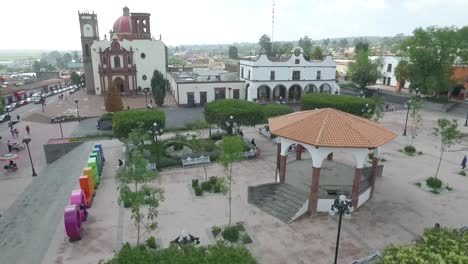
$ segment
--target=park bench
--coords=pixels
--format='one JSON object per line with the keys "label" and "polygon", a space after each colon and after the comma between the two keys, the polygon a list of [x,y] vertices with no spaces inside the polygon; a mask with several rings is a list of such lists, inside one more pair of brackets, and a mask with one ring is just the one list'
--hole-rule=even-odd
{"label": "park bench", "polygon": [[203,164],[210,163],[210,157],[208,156],[203,156],[203,155],[197,158],[194,158],[188,157],[185,159],[180,159],[182,160],[182,164],[185,168],[185,166],[190,166]]}

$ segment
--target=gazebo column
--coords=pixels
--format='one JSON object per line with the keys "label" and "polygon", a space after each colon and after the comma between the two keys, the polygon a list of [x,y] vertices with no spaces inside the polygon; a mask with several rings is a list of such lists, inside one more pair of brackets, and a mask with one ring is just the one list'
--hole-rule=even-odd
{"label": "gazebo column", "polygon": [[281,155],[280,158],[280,184],[284,184],[285,182],[286,171],[287,157],[289,156],[285,155],[286,156]]}
{"label": "gazebo column", "polygon": [[302,145],[298,144],[297,146],[296,144],[296,160],[301,160],[302,158],[302,152],[304,151],[304,147]]}
{"label": "gazebo column", "polygon": [[352,201],[352,205],[354,209],[357,209],[358,203],[360,186],[361,180],[363,173],[363,168],[355,168],[355,174],[353,186],[352,191],[352,197],[351,195]]}
{"label": "gazebo column", "polygon": [[281,149],[281,144],[279,141],[277,144],[277,159],[276,166],[277,170],[280,170],[280,165]]}
{"label": "gazebo column", "polygon": [[318,168],[313,166],[312,169],[312,181],[310,194],[309,198],[309,202],[308,209],[311,216],[315,216],[317,212],[318,197],[318,193],[320,176],[321,169],[319,166]]}
{"label": "gazebo column", "polygon": [[327,159],[328,161],[332,161],[333,159],[333,152],[332,152],[327,155]]}
{"label": "gazebo column", "polygon": [[371,187],[370,198],[372,198],[374,193],[375,187],[375,183],[377,174],[377,170],[380,153],[380,149],[378,148],[377,148],[374,150],[374,154],[372,162],[371,177],[370,181]]}

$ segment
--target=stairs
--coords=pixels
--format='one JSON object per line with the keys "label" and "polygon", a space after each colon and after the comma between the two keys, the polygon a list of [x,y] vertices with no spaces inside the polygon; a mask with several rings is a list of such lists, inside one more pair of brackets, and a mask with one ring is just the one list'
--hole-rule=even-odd
{"label": "stairs", "polygon": [[[286,223],[290,223],[291,222],[307,211],[307,203],[309,198],[309,194],[289,184],[273,184],[271,185],[258,187],[258,192],[249,199],[249,203],[253,204],[267,213]],[[255,192],[255,187],[249,187],[249,191]]]}

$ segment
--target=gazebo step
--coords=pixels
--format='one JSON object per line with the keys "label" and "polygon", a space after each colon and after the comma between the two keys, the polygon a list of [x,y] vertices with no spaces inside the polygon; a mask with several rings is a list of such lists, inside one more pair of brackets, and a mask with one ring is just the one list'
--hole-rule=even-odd
{"label": "gazebo step", "polygon": [[284,184],[280,186],[284,189],[287,189],[292,191],[296,194],[300,195],[300,198],[303,198],[308,199],[309,195],[309,193],[302,190],[289,184]]}
{"label": "gazebo step", "polygon": [[269,207],[261,205],[257,205],[261,210],[278,219],[285,223],[289,223],[289,222],[291,218],[289,217],[287,217],[282,214],[277,212],[276,210],[272,209]]}
{"label": "gazebo step", "polygon": [[261,202],[265,205],[269,206],[270,205],[280,211],[286,214],[294,216],[297,211],[300,207],[298,207],[295,205],[291,205],[291,203],[286,200],[279,198],[275,196],[272,196],[261,199]]}
{"label": "gazebo step", "polygon": [[275,199],[287,202],[290,206],[300,208],[304,203],[307,199],[301,199],[286,191],[282,189],[278,189],[273,195],[269,196],[275,198]]}

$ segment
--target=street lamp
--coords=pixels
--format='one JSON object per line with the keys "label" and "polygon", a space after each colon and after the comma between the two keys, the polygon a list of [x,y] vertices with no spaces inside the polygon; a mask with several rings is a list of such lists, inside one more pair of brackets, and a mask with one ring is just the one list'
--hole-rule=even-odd
{"label": "street lamp", "polygon": [[32,169],[32,176],[34,177],[38,175],[36,174],[32,159],[30,151],[29,144],[31,142],[31,138],[27,137],[22,140],[22,141],[25,145],[26,144],[30,160]]}
{"label": "street lamp", "polygon": [[234,120],[233,116],[231,115],[227,121],[226,120],[226,125],[228,129],[227,133],[232,135],[234,131],[234,127],[237,125]]}
{"label": "street lamp", "polygon": [[345,218],[350,218],[351,214],[351,213],[353,209],[351,201],[347,200],[345,195],[341,195],[335,199],[334,203],[331,207],[331,209],[329,213],[332,217],[336,214],[334,213],[339,213],[339,223],[338,228],[336,245],[335,254],[335,258],[334,263],[337,264],[338,253],[339,247],[339,243],[341,227],[343,213],[345,213]]}
{"label": "street lamp", "polygon": [[465,120],[465,126],[464,124],[465,127],[468,126],[468,114],[467,112],[466,122]]}
{"label": "street lamp", "polygon": [[148,108],[148,105],[147,96],[149,92],[149,88],[145,88],[144,87],[143,92],[145,95],[145,108],[149,109]]}
{"label": "street lamp", "polygon": [[80,116],[78,106],[79,101],[80,100],[76,99],[74,101],[76,105],[78,120],[80,123]]}
{"label": "street lamp", "polygon": [[408,99],[407,103],[405,105],[407,109],[407,113],[406,117],[405,126],[403,134],[405,137],[407,134],[407,124],[410,110],[411,106],[411,101],[412,103],[411,99]]}
{"label": "street lamp", "polygon": [[6,108],[7,114],[9,121],[9,127],[12,128],[12,123],[10,113],[11,110],[8,108]]}
{"label": "street lamp", "polygon": [[56,116],[55,121],[58,122],[60,129],[61,134],[61,138],[63,138],[63,132],[61,123],[65,120],[65,117],[63,116],[59,116],[61,117],[57,117]]}
{"label": "street lamp", "polygon": [[159,125],[159,124],[155,122],[153,125],[152,130],[152,131],[154,135],[154,139],[156,144],[157,150],[157,164],[156,168],[159,168],[159,149],[158,140],[158,136],[161,136],[163,134],[163,130]]}

